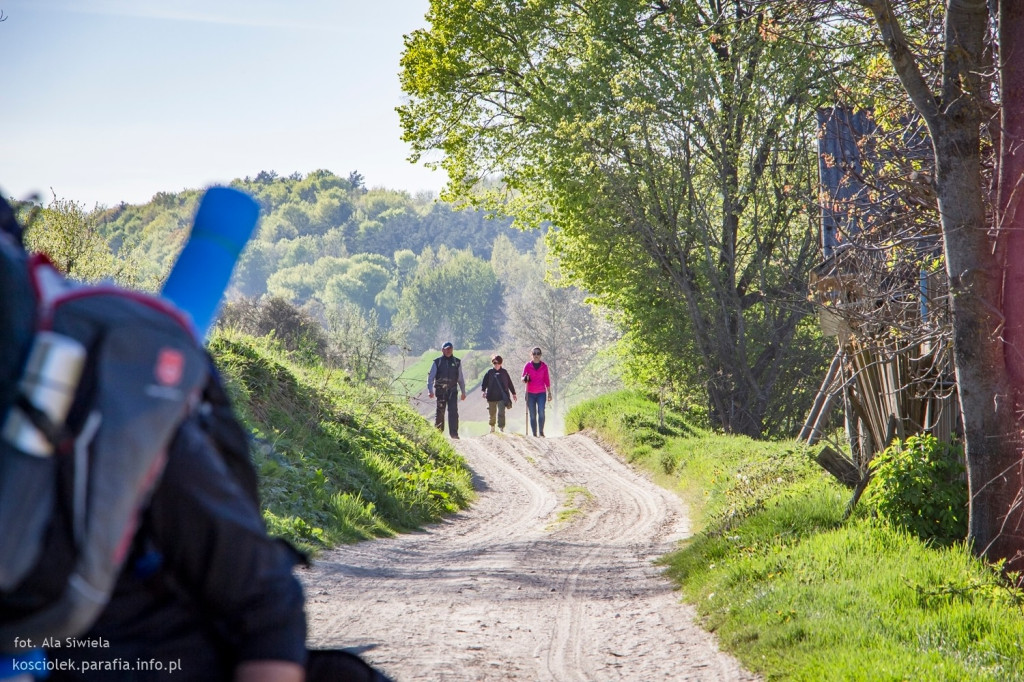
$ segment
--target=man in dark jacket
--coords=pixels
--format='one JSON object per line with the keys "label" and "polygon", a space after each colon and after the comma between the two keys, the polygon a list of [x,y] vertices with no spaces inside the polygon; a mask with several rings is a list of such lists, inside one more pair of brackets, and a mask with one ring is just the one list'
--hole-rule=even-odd
{"label": "man in dark jacket", "polygon": [[466,399],[465,382],[461,365],[461,360],[453,355],[453,345],[450,341],[442,345],[442,355],[434,360],[428,373],[427,386],[429,397],[433,399],[436,395],[436,406],[435,427],[440,431],[444,431],[444,416],[447,408],[449,433],[452,439],[459,439],[458,391],[461,391],[461,401]]}

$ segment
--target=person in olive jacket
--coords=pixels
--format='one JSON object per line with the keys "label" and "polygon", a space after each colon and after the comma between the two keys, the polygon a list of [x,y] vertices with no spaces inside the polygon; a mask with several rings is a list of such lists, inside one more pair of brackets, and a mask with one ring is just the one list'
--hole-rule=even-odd
{"label": "person in olive jacket", "polygon": [[499,431],[503,432],[506,424],[505,412],[517,398],[513,382],[508,372],[502,366],[503,358],[499,355],[494,355],[491,360],[492,368],[485,374],[481,384],[481,392],[488,405],[490,433],[494,433],[496,422]]}

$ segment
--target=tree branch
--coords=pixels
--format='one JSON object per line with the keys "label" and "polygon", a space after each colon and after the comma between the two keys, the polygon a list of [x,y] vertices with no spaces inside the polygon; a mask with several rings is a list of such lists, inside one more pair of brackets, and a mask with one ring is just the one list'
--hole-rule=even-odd
{"label": "tree branch", "polygon": [[939,115],[939,103],[929,88],[909,47],[907,39],[896,17],[889,0],[858,0],[862,6],[869,10],[875,18],[883,42],[897,75],[915,106],[927,122],[931,130],[937,130]]}

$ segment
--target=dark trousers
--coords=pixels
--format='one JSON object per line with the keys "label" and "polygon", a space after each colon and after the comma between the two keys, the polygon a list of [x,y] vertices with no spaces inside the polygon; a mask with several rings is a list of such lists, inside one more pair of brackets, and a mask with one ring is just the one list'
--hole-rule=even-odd
{"label": "dark trousers", "polygon": [[445,410],[447,409],[448,413],[448,418],[449,434],[454,437],[458,435],[459,420],[458,411],[458,388],[435,390],[437,404],[435,420],[435,426],[439,431],[443,431]]}
{"label": "dark trousers", "polygon": [[529,413],[530,427],[534,436],[538,436],[538,425],[540,435],[544,435],[546,397],[546,393],[542,392],[538,393],[527,393],[527,404]]}

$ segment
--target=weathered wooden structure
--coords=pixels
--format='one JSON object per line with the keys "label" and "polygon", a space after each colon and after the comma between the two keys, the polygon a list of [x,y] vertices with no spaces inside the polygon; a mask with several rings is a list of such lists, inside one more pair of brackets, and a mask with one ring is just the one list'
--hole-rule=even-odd
{"label": "weathered wooden structure", "polygon": [[837,405],[842,405],[852,461],[831,448],[823,449],[818,461],[845,484],[855,488],[866,479],[869,460],[893,439],[925,432],[947,442],[957,432],[959,417],[947,337],[941,332],[947,320],[945,271],[920,264],[937,261],[937,239],[915,241],[916,264],[905,265],[898,244],[875,241],[871,249],[855,243],[864,224],[872,222],[877,209],[863,180],[863,160],[860,141],[874,130],[869,116],[839,107],[819,111],[819,175],[821,190],[821,240],[825,260],[809,277],[810,296],[817,305],[822,332],[837,339],[837,352],[799,438],[813,444],[821,438]]}

